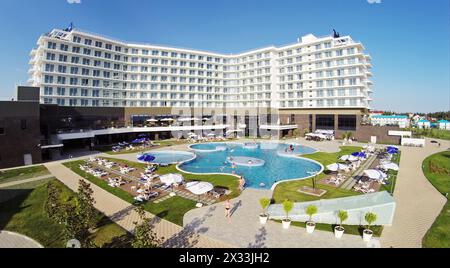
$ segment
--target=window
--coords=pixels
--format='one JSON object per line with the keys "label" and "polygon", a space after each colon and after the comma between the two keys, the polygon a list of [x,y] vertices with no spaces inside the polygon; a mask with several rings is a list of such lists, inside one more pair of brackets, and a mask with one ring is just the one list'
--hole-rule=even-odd
{"label": "window", "polygon": [[356,130],[356,115],[338,115],[338,128],[339,130],[354,131]]}
{"label": "window", "polygon": [[334,119],[334,115],[316,115],[316,129],[331,130],[335,129],[334,128],[335,121]]}

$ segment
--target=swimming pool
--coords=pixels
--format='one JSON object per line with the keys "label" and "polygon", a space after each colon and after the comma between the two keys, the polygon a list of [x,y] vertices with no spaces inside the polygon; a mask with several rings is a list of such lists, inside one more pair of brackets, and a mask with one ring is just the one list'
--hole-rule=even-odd
{"label": "swimming pool", "polygon": [[149,154],[155,157],[155,159],[150,163],[161,164],[175,164],[186,161],[192,159],[193,159],[197,156],[194,153],[182,151],[153,151]]}
{"label": "swimming pool", "polygon": [[224,173],[241,175],[245,178],[247,187],[263,189],[270,189],[274,183],[284,180],[295,179],[309,177],[314,172],[319,172],[323,169],[320,164],[314,161],[298,157],[298,155],[312,153],[316,151],[312,148],[296,144],[291,145],[286,143],[262,142],[256,144],[250,143],[228,142],[230,143],[215,143],[195,144],[190,146],[197,156],[196,158],[179,165],[179,169],[187,172],[196,173]]}

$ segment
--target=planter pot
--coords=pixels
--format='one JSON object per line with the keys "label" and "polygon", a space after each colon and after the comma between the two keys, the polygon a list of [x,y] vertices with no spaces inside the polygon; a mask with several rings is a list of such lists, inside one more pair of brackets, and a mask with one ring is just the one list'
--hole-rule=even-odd
{"label": "planter pot", "polygon": [[264,224],[262,225],[266,224],[266,223],[268,219],[268,215],[262,214],[261,213],[259,217],[260,221],[260,224]]}
{"label": "planter pot", "polygon": [[306,229],[307,233],[311,234],[312,233],[314,232],[316,224],[313,222],[307,222],[306,225]]}
{"label": "planter pot", "polygon": [[335,237],[339,239],[343,236],[345,229],[343,227],[337,226],[334,229]]}
{"label": "planter pot", "polygon": [[373,235],[373,231],[369,230],[370,229],[365,229],[363,232],[363,240],[366,242],[370,242],[371,239]]}
{"label": "planter pot", "polygon": [[283,219],[282,221],[282,225],[284,229],[289,229],[291,222],[291,220],[289,219]]}

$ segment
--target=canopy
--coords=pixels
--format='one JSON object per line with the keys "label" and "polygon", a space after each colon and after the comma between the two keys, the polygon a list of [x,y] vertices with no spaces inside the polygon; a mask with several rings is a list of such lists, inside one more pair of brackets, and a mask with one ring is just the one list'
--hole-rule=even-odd
{"label": "canopy", "polygon": [[365,170],[364,172],[369,178],[377,180],[382,180],[388,177],[387,176],[387,175],[381,171],[372,169],[368,169],[370,170]]}
{"label": "canopy", "polygon": [[213,184],[212,184],[208,182],[200,182],[196,181],[198,182],[190,182],[186,184],[186,189],[196,195],[201,195],[213,190],[214,187]]}
{"label": "canopy", "polygon": [[141,154],[143,155],[138,155],[137,159],[140,161],[145,162],[150,162],[154,160],[155,160],[155,156],[148,154]]}
{"label": "canopy", "polygon": [[326,168],[331,171],[335,171],[348,169],[349,167],[347,165],[338,163],[332,163],[334,164],[327,165]]}
{"label": "canopy", "polygon": [[384,167],[382,168],[394,170],[397,171],[399,170],[399,166],[395,163],[388,163],[381,166]]}
{"label": "canopy", "polygon": [[181,183],[183,180],[183,176],[180,174],[176,174],[170,173],[160,176],[160,178],[161,182],[167,185],[171,185],[175,183]]}

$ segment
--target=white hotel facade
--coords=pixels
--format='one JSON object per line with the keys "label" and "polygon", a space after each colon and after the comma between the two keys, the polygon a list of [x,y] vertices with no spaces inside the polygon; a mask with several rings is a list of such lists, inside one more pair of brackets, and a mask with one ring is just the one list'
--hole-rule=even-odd
{"label": "white hotel facade", "polygon": [[41,102],[68,106],[146,107],[261,107],[284,108],[369,108],[371,88],[370,57],[364,53],[364,46],[359,42],[355,42],[349,36],[334,38],[330,36],[318,38],[310,34],[301,38],[297,43],[279,47],[273,46],[233,55],[228,55],[201,51],[150,45],[143,45],[123,42],[77,30],[70,31],[54,30],[38,39],[38,47],[31,52],[30,85],[41,87]]}
{"label": "white hotel facade", "polygon": [[31,51],[29,85],[40,88],[40,103],[45,104],[72,107],[99,108],[114,107],[127,109],[126,114],[145,114],[149,116],[160,114],[175,114],[174,109],[199,109],[208,114],[234,115],[243,114],[246,118],[227,120],[234,128],[236,123],[247,124],[251,121],[258,121],[258,126],[263,125],[260,115],[264,114],[266,125],[275,124],[274,120],[266,120],[276,115],[276,125],[290,125],[290,127],[278,127],[278,130],[299,128],[311,131],[316,129],[355,130],[370,107],[371,99],[371,57],[364,52],[364,46],[349,36],[335,36],[317,37],[311,34],[299,38],[296,43],[277,47],[272,46],[232,55],[196,50],[125,42],[75,29],[69,31],[55,29],[39,38],[36,48]]}

